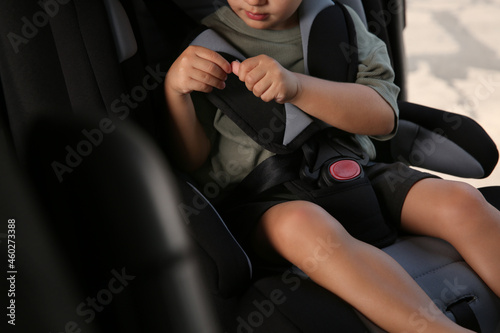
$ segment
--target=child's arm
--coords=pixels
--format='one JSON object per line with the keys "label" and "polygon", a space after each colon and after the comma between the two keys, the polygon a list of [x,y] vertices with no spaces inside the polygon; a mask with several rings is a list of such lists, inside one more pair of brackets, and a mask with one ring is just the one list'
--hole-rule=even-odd
{"label": "child's arm", "polygon": [[232,63],[233,71],[240,79],[245,82],[248,89],[265,101],[275,100],[280,103],[290,102],[300,108],[305,112],[333,126],[352,133],[369,135],[373,136],[389,134],[394,129],[395,121],[395,114],[392,108],[374,89],[360,84],[335,82],[324,80],[309,76],[288,71],[273,59],[263,55],[245,60],[242,64]]}
{"label": "child's arm", "polygon": [[165,82],[165,91],[167,106],[170,112],[172,127],[171,132],[175,147],[177,158],[181,166],[187,171],[196,170],[204,163],[210,151],[210,142],[197,118],[190,94],[194,91],[209,92],[214,88],[224,89],[227,74],[231,72],[231,66],[224,58],[217,53],[202,47],[190,46],[176,60],[168,71]]}
{"label": "child's arm", "polygon": [[295,74],[298,78],[300,87],[296,96],[289,101],[303,110],[309,110],[313,111],[312,115],[326,122],[331,125],[351,133],[375,136],[387,135],[393,131],[395,124],[395,115],[394,111],[388,103],[373,89],[364,85],[353,83],[343,83],[324,80],[313,77],[300,74]]}

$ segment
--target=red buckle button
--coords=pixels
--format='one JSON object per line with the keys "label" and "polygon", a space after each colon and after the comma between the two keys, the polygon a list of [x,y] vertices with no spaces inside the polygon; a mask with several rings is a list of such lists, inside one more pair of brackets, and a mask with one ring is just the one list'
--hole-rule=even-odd
{"label": "red buckle button", "polygon": [[355,161],[346,159],[347,160],[342,160],[332,163],[329,168],[329,172],[334,179],[341,181],[351,180],[357,178],[361,173],[361,168],[359,164]]}

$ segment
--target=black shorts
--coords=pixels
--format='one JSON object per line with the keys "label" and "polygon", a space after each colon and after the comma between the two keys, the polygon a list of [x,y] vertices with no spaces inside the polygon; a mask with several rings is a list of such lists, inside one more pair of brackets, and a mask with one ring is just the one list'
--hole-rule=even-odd
{"label": "black shorts", "polygon": [[[438,178],[437,176],[410,168],[404,164],[399,162],[390,164],[378,163],[372,163],[370,166],[364,167],[365,176],[369,179],[379,203],[381,212],[385,222],[393,231],[399,229],[401,222],[401,213],[404,202],[409,191],[414,184],[423,179],[430,178]],[[235,205],[229,208],[221,210],[221,215],[231,231],[239,242],[246,248],[249,243],[250,239],[254,235],[255,229],[260,218],[268,209],[278,204],[294,200],[299,200],[297,196],[289,191],[285,186],[281,185],[263,193],[251,201]]]}

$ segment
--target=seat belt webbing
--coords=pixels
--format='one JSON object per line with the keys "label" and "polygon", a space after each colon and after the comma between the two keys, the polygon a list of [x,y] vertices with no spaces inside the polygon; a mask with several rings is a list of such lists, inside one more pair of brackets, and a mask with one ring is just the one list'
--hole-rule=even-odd
{"label": "seat belt webbing", "polygon": [[466,299],[458,302],[448,307],[448,309],[454,316],[457,324],[461,326],[474,331],[475,332],[481,333],[481,329],[478,321],[474,313],[468,303]]}
{"label": "seat belt webbing", "polygon": [[240,202],[244,200],[248,200],[270,189],[275,186],[285,183],[292,180],[297,179],[302,160],[300,157],[302,151],[298,150],[292,154],[276,155],[270,157],[253,169],[251,173],[240,182],[232,192],[232,194],[230,198],[225,199],[224,205],[230,205],[236,202]]}

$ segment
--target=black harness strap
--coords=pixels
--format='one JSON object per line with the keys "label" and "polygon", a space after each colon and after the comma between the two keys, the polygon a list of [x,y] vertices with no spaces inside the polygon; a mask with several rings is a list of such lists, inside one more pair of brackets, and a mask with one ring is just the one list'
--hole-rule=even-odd
{"label": "black harness strap", "polygon": [[293,153],[285,155],[276,155],[267,159],[260,164],[241,182],[237,186],[233,191],[230,199],[224,205],[250,200],[257,195],[266,191],[278,185],[297,179],[301,164],[301,151],[297,151]]}
{"label": "black harness strap", "polygon": [[454,316],[457,324],[463,327],[474,331],[475,332],[481,333],[481,329],[478,321],[473,311],[468,303],[468,299],[464,299],[449,306],[447,310],[449,310]]}

